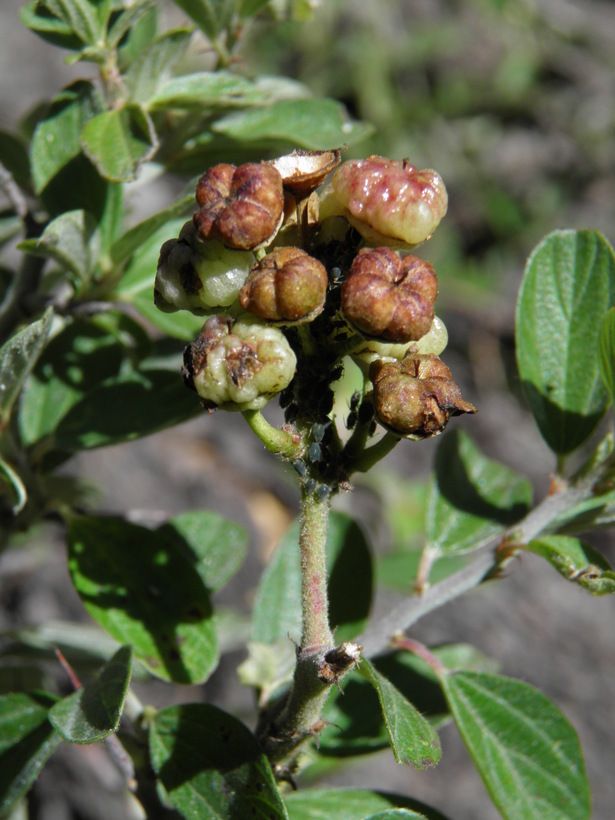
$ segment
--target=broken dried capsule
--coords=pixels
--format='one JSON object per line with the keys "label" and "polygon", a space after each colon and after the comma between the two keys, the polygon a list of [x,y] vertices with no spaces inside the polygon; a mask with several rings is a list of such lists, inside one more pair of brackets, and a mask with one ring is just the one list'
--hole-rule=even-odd
{"label": "broken dried capsule", "polygon": [[291,153],[270,161],[271,165],[277,169],[282,177],[284,188],[297,196],[306,196],[324,182],[329,174],[339,165],[341,157],[341,150],[318,150],[310,151],[297,149]]}
{"label": "broken dried capsule", "polygon": [[341,303],[344,314],[351,324],[364,334],[392,342],[417,341],[430,330],[434,316],[433,306],[438,292],[437,278],[430,263],[413,256],[401,257],[388,247],[373,249],[365,248],[360,251],[353,261],[341,293]]}
{"label": "broken dried capsule", "polygon": [[369,374],[374,386],[374,406],[377,419],[384,427],[401,436],[422,439],[436,435],[443,431],[451,417],[467,413],[476,413],[476,407],[463,400],[459,389],[453,380],[449,368],[434,354],[410,354],[401,362],[373,362]]}
{"label": "broken dried capsule", "polygon": [[254,266],[239,294],[239,302],[243,309],[267,320],[296,323],[310,321],[321,312],[324,306],[328,279],[326,270],[320,262],[299,248],[291,247],[275,248]]}
{"label": "broken dried capsule", "polygon": [[230,164],[220,164],[213,167],[200,178],[196,191],[197,202],[201,207],[193,216],[200,239],[216,239],[226,246],[237,249],[252,250],[263,247],[273,240],[282,222],[284,207],[284,196],[281,175],[272,165],[264,163],[248,163],[238,167]]}
{"label": "broken dried capsule", "polygon": [[448,203],[446,188],[440,176],[434,170],[417,170],[406,160],[399,162],[376,155],[363,160],[352,160],[344,163],[334,172],[330,187],[323,192],[321,204],[321,215],[344,214],[350,223],[366,241],[373,245],[386,245],[412,247],[429,238],[446,212]]}
{"label": "broken dried capsule", "polygon": [[294,375],[296,366],[296,357],[282,332],[275,327],[267,326],[255,320],[234,321],[230,316],[214,316],[207,321],[197,339],[185,349],[183,374],[187,385],[191,387],[198,393],[207,409],[222,407],[229,410],[261,409],[271,397],[287,387]]}

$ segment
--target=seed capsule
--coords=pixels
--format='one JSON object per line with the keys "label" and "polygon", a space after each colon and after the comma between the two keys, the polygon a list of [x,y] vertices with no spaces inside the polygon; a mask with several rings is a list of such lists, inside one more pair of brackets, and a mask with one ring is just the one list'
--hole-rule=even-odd
{"label": "seed capsule", "polygon": [[269,321],[300,323],[310,321],[320,313],[324,306],[328,281],[326,269],[320,262],[299,248],[291,247],[282,247],[275,249],[254,266],[239,293],[239,302],[243,309]]}
{"label": "seed capsule", "polygon": [[214,316],[207,321],[197,339],[185,349],[183,374],[186,384],[198,393],[207,409],[219,407],[230,410],[261,409],[271,397],[288,386],[294,375],[296,364],[296,357],[282,332],[276,328],[264,325],[255,321],[236,321],[226,316]]}
{"label": "seed capsule", "polygon": [[197,202],[201,207],[194,215],[194,222],[201,239],[216,239],[229,248],[252,250],[265,246],[272,241],[282,222],[284,206],[282,179],[278,171],[271,165],[264,163],[248,163],[238,167],[230,164],[220,164],[213,167],[200,178],[196,191]]}
{"label": "seed capsule", "polygon": [[369,244],[413,247],[430,237],[446,212],[448,203],[446,189],[440,176],[434,170],[418,170],[406,160],[399,162],[375,155],[363,160],[352,160],[344,163],[334,172],[330,188],[323,190],[321,198],[321,217],[343,213],[351,224]]}
{"label": "seed capsule", "polygon": [[341,304],[345,316],[357,329],[368,336],[399,343],[418,340],[430,330],[434,317],[434,303],[438,293],[437,278],[431,264],[414,256],[401,257],[389,247],[373,249],[365,248],[360,251],[353,261],[341,293]]}
{"label": "seed capsule", "polygon": [[406,356],[402,362],[375,362],[371,365],[369,374],[374,386],[374,406],[377,419],[385,427],[398,435],[418,439],[424,439],[441,433],[452,416],[476,412],[476,407],[463,400],[459,389],[453,380],[449,368],[434,354],[415,354]]}

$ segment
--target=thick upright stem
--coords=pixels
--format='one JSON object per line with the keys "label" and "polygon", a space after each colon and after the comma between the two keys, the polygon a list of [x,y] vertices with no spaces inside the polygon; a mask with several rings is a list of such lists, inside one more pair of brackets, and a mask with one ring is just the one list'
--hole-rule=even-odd
{"label": "thick upright stem", "polygon": [[326,545],[329,505],[328,498],[319,501],[313,494],[303,490],[301,502],[302,506],[300,534],[300,549],[301,559],[303,627],[301,651],[307,652],[333,648],[334,642],[328,619],[328,607],[326,557]]}

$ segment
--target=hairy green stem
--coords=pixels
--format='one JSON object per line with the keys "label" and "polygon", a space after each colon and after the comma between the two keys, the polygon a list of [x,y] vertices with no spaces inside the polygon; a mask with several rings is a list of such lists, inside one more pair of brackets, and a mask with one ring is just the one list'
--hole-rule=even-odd
{"label": "hairy green stem", "polygon": [[289,459],[298,457],[302,452],[304,448],[301,441],[297,441],[297,437],[290,432],[278,428],[272,425],[267,421],[259,410],[246,410],[241,413],[251,429],[257,436],[268,450],[273,453]]}
{"label": "hairy green stem", "polygon": [[326,545],[329,505],[329,499],[318,500],[314,495],[303,490],[301,502],[300,545],[302,592],[302,609],[303,625],[301,651],[308,652],[334,648],[333,635],[329,626],[326,559]]}
{"label": "hairy green stem", "polygon": [[301,517],[299,541],[301,562],[303,628],[301,645],[297,650],[297,658],[292,687],[287,699],[278,711],[271,715],[259,734],[262,745],[271,762],[281,771],[292,762],[300,746],[317,732],[321,713],[332,686],[332,680],[327,680],[323,675],[323,669],[326,665],[326,654],[335,648],[334,637],[329,625],[326,561],[326,545],[329,505],[328,499],[321,500],[303,489],[301,501]]}

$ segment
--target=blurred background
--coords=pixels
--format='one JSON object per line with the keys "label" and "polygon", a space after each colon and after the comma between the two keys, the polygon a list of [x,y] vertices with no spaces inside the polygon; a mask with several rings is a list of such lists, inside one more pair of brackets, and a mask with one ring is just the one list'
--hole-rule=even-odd
{"label": "blurred background", "polygon": [[[454,421],[475,438],[486,454],[531,477],[538,499],[547,492],[554,458],[541,440],[521,397],[514,361],[514,308],[526,256],[540,239],[554,228],[595,228],[615,241],[615,4],[609,0],[393,0],[360,4],[347,0],[327,0],[316,6],[295,0],[292,20],[279,0],[277,23],[267,17],[247,31],[236,68],[240,72],[281,74],[304,82],[314,93],[342,100],[353,117],[374,123],[374,135],[346,156],[377,153],[439,170],[449,191],[449,213],[433,238],[420,252],[433,263],[440,279],[438,309],[449,329],[450,345],[443,357],[479,415]],[[502,672],[537,686],[563,710],[581,737],[594,796],[594,818],[610,820],[615,802],[615,600],[594,598],[566,582],[541,560],[528,555],[511,567],[505,582],[488,585],[419,622],[411,634],[428,644],[468,641],[500,662]],[[217,414],[135,443],[79,455],[68,464],[67,473],[84,475],[97,489],[97,506],[105,512],[130,512],[134,520],[153,521],[199,506],[210,508],[248,527],[253,544],[246,565],[225,591],[221,602],[248,612],[259,572],[295,513],[297,500],[291,476],[263,450],[234,414]],[[358,483],[353,494],[336,500],[337,508],[357,510],[372,540],[385,590],[375,604],[380,609],[393,603],[412,582],[399,569],[420,544],[421,493],[438,443],[400,444],[374,477]],[[453,726],[442,732],[443,760],[436,769],[422,774],[396,765],[389,750],[329,774],[325,784],[386,789],[422,799],[456,820],[489,820],[497,816]],[[36,541],[0,557],[0,628],[86,618],[68,580],[61,534],[45,529]],[[65,65],[60,51],[46,46],[19,24],[20,0],[4,0],[0,9],[1,128],[12,128],[36,104],[91,69]],[[100,748],[70,748],[52,757],[37,787],[32,816],[46,819],[121,817],[121,784]],[[234,669],[244,656],[239,648],[226,656],[213,678],[197,691],[151,685],[142,696],[154,704],[207,698],[252,723],[252,694],[238,685]],[[165,206],[181,183],[167,179],[147,201],[148,212]],[[605,533],[598,544],[608,558],[615,560],[612,535]],[[208,60],[205,43],[187,57],[202,66]],[[175,7],[169,10],[170,24],[184,19]],[[134,219],[141,209],[137,192],[133,200]],[[238,626],[237,645],[245,638]]]}

